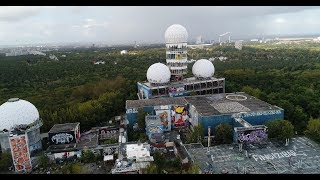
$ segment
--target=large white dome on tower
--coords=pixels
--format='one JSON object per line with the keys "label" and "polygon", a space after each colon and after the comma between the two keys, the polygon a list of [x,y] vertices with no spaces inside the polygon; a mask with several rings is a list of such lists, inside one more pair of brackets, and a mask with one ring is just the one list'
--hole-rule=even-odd
{"label": "large white dome on tower", "polygon": [[169,69],[165,64],[159,63],[155,63],[148,68],[147,73],[147,78],[150,83],[160,83],[160,84],[164,83],[168,83],[170,81],[171,73]]}
{"label": "large white dome on tower", "polygon": [[186,43],[188,39],[188,33],[186,29],[186,28],[179,24],[174,24],[167,28],[167,29],[165,33],[165,39],[166,43]]}
{"label": "large white dome on tower", "polygon": [[34,122],[39,119],[39,113],[36,107],[31,103],[25,100],[24,100],[17,98],[12,98],[0,106],[0,130],[6,129],[9,130],[15,126],[18,125],[26,124],[27,125]]}
{"label": "large white dome on tower", "polygon": [[195,77],[200,78],[205,78],[212,77],[214,74],[215,70],[214,66],[211,61],[210,61],[206,59],[200,59],[195,62],[192,68],[192,72]]}

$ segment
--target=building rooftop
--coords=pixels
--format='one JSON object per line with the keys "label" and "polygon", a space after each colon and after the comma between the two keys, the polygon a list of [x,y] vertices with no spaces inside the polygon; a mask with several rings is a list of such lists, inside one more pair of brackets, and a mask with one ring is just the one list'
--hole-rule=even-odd
{"label": "building rooftop", "polygon": [[213,146],[209,148],[205,147],[190,145],[185,145],[185,146],[193,161],[198,164],[202,170],[207,170],[211,169],[212,173],[217,174],[215,173],[244,174],[244,173],[251,174],[320,174],[320,146],[306,137],[296,137],[292,138],[288,146],[284,146],[284,142],[274,141],[269,141],[263,145],[248,146],[247,153],[245,149],[240,153],[238,146],[230,144],[226,145]]}
{"label": "building rooftop", "polygon": [[78,123],[70,123],[60,124],[56,124],[52,127],[48,133],[53,133],[64,132],[76,130],[74,129],[81,123],[76,122]]}
{"label": "building rooftop", "polygon": [[145,121],[146,127],[153,126],[159,126],[163,125],[163,122],[162,124],[161,119],[159,115],[148,115],[145,117]]}
{"label": "building rooftop", "polygon": [[243,112],[251,112],[273,110],[283,110],[278,107],[258,99],[245,93],[241,92],[235,93],[228,93],[209,95],[188,96],[184,97],[188,104],[192,104],[202,116],[206,116],[226,114],[231,114]]}
{"label": "building rooftop", "polygon": [[186,104],[186,100],[182,97],[174,97],[172,98],[160,98],[150,99],[132,100],[127,100],[126,103],[126,109],[136,108],[140,108],[148,106],[157,106],[173,104]]}
{"label": "building rooftop", "polygon": [[77,148],[81,149],[86,148],[94,148],[98,146],[99,136],[99,131],[91,131],[91,132],[86,134],[82,133],[81,136],[79,144],[78,142],[77,144]]}
{"label": "building rooftop", "polygon": [[80,142],[78,143],[65,144],[51,145],[48,147],[47,152],[51,152],[54,153],[59,152],[72,151],[79,150],[87,148],[97,148],[98,146],[98,137],[99,131],[89,131],[86,133],[82,133],[81,136]]}
{"label": "building rooftop", "polygon": [[127,144],[126,147],[126,154],[128,159],[137,159],[141,158],[148,157],[150,156],[150,152],[146,147],[145,148],[143,144]]}
{"label": "building rooftop", "polygon": [[252,112],[274,110],[283,110],[282,108],[275,106],[263,101],[258,99],[243,92],[239,92],[235,93],[227,93],[204,95],[189,96],[179,97],[168,97],[152,99],[132,100],[127,100],[126,105],[126,109],[133,108],[139,108],[149,106],[154,106],[180,104],[190,104],[194,106],[200,115],[204,116],[208,116],[226,114],[231,114],[243,112]]}

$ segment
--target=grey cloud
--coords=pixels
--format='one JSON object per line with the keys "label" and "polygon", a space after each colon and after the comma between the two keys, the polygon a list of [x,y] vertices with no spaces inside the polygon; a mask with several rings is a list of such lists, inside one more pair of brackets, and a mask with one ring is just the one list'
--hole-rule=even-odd
{"label": "grey cloud", "polygon": [[[39,17],[42,10],[48,7],[35,7],[29,8],[25,7],[21,7],[17,9],[6,10],[6,8],[0,7],[0,21],[6,21],[12,32],[2,30],[2,36],[6,38],[6,34],[17,34],[17,38],[22,29],[28,33],[35,31],[34,36],[38,34],[42,41],[67,41],[69,42],[82,40],[90,42],[99,41],[110,43],[133,43],[135,40],[139,42],[164,42],[164,33],[167,27],[175,23],[181,24],[187,28],[189,35],[189,41],[199,35],[203,35],[205,39],[217,39],[218,35],[228,31],[232,32],[232,36],[240,36],[250,34],[260,34],[272,32],[274,25],[274,18],[285,16],[292,17],[291,14],[302,14],[308,11],[313,13],[315,17],[319,17],[320,11],[317,11],[320,7],[301,6],[285,7],[281,6],[277,7],[265,6],[261,6],[257,7],[253,6],[247,7],[243,6],[237,7],[231,6],[225,7],[221,6],[203,7],[205,6],[187,7],[95,7],[54,7],[45,11],[50,19],[48,20],[52,24],[48,27],[46,26],[39,30],[39,26],[31,27],[28,22],[20,23],[29,27],[27,28],[15,28],[23,26],[13,25],[15,21],[22,20],[26,18]],[[289,28],[282,28],[280,32],[285,31],[289,33],[298,29],[291,27],[300,22],[305,23],[302,18],[296,23],[291,23]],[[55,16],[62,13],[68,17],[60,16]],[[314,23],[313,27],[314,31],[318,25]],[[298,30],[303,32],[303,28],[308,28],[303,26]],[[47,33],[49,37],[40,36]],[[94,19],[87,21],[84,19]]]}
{"label": "grey cloud", "polygon": [[0,21],[6,21],[8,22],[17,21],[28,18],[29,17],[37,15],[42,9],[41,7],[27,7],[15,6],[11,6],[7,7],[3,6],[1,7],[0,8]]}

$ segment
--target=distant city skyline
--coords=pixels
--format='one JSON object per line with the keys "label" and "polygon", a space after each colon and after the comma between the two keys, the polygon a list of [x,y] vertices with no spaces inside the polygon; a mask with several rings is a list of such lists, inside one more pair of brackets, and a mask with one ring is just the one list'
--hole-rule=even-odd
{"label": "distant city skyline", "polygon": [[34,44],[74,43],[78,42],[85,43],[92,43],[99,42],[107,44],[133,44],[135,40],[139,43],[164,43],[164,32],[171,24],[181,24],[188,30],[189,36],[189,40],[195,41],[198,36],[202,36],[205,41],[217,40],[220,34],[227,32],[231,32],[231,38],[261,37],[269,35],[320,34],[320,23],[318,19],[320,16],[320,7],[304,6],[280,6],[276,7],[266,6],[217,6],[205,7],[201,6],[173,7],[159,6],[161,7],[145,6],[141,7],[129,6],[128,7],[78,6],[74,7],[70,6],[51,6],[12,6],[6,7],[2,6],[0,9],[0,46],[7,45]]}

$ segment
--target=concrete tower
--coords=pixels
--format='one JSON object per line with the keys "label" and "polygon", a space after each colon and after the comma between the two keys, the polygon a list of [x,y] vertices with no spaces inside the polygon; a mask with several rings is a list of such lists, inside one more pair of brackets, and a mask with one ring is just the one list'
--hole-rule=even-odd
{"label": "concrete tower", "polygon": [[183,79],[183,75],[187,74],[187,47],[188,33],[186,29],[186,28],[178,24],[174,24],[169,27],[168,28],[165,33],[166,49],[166,62],[168,67],[169,67],[171,74],[171,81],[179,81]]}

